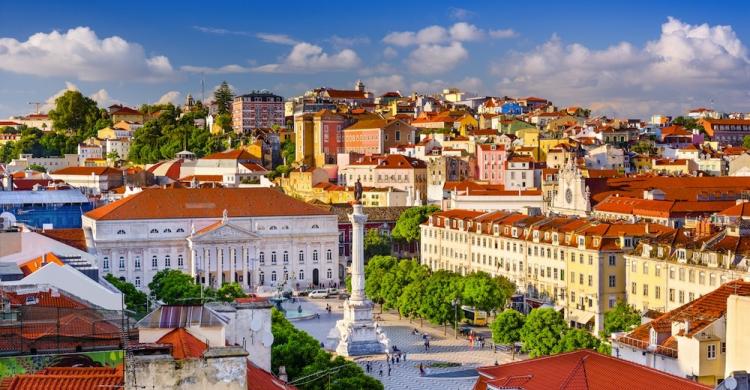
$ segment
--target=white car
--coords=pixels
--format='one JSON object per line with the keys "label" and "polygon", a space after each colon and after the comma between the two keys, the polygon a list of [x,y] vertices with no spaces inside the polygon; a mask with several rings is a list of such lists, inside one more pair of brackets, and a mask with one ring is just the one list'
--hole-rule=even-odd
{"label": "white car", "polygon": [[311,298],[327,298],[328,296],[328,291],[326,290],[312,290],[314,291],[310,292],[308,296]]}

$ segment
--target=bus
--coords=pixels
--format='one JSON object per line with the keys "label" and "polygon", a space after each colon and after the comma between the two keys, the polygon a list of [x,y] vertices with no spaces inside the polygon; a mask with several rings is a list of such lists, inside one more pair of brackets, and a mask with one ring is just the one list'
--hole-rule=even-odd
{"label": "bus", "polygon": [[466,321],[470,324],[477,326],[483,326],[487,325],[487,320],[488,316],[487,312],[479,310],[469,306],[462,306],[463,314]]}

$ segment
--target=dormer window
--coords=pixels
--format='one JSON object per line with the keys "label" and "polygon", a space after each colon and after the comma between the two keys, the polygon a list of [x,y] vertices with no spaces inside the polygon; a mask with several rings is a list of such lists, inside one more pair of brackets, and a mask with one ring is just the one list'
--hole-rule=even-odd
{"label": "dormer window", "polygon": [[585,237],[581,237],[583,236],[579,237],[578,238],[578,245],[580,246],[584,246],[585,244]]}
{"label": "dormer window", "polygon": [[117,235],[124,235],[126,234],[124,230],[121,229],[117,231]]}
{"label": "dormer window", "polygon": [[312,224],[312,229],[319,229],[319,225],[315,224],[313,226]]}
{"label": "dormer window", "polygon": [[158,230],[154,228],[155,229],[151,229],[150,232],[152,234],[158,234]]}
{"label": "dormer window", "polygon": [[163,233],[171,233],[171,229],[167,228],[163,230]]}
{"label": "dormer window", "polygon": [[175,231],[178,233],[184,233],[184,229],[183,228],[179,228]]}
{"label": "dormer window", "polygon": [[277,226],[273,225],[275,226],[272,226],[268,229],[271,230],[277,230]]}

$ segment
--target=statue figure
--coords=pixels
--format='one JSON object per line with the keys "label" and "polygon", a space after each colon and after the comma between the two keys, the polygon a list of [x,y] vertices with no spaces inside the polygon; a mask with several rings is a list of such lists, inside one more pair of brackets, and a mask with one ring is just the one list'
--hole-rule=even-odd
{"label": "statue figure", "polygon": [[362,196],[363,189],[359,178],[358,178],[354,186],[354,193],[355,201],[359,202],[361,200]]}

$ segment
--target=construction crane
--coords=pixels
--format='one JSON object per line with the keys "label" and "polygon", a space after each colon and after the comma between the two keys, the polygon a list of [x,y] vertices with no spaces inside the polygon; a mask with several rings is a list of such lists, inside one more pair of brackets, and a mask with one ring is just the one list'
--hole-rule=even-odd
{"label": "construction crane", "polygon": [[41,105],[45,104],[45,102],[30,102],[27,104],[31,105],[35,105],[35,113],[38,114],[40,113],[39,109]]}

